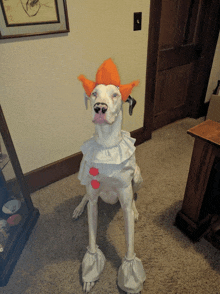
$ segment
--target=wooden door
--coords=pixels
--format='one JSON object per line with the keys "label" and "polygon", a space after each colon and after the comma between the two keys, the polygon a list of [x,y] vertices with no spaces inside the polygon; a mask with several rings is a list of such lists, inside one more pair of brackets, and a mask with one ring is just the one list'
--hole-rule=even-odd
{"label": "wooden door", "polygon": [[145,127],[150,126],[152,130],[159,128],[176,120],[190,116],[195,118],[200,116],[204,103],[205,95],[219,31],[220,21],[220,0],[151,0],[149,33],[148,56],[146,87],[146,100],[145,111],[149,114],[145,116]]}

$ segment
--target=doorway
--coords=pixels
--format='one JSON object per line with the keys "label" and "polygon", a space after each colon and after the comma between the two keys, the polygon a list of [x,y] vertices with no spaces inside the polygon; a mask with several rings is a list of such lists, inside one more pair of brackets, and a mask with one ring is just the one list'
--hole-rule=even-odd
{"label": "doorway", "polygon": [[151,132],[172,122],[187,117],[198,118],[204,115],[208,108],[204,103],[209,78],[220,28],[220,2],[217,0],[151,0],[148,48],[145,101],[144,132],[146,137],[151,137]]}

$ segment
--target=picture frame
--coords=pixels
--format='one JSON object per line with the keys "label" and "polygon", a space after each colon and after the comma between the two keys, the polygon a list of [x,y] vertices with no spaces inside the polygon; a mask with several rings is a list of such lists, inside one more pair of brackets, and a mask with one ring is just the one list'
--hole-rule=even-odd
{"label": "picture frame", "polygon": [[65,33],[69,32],[69,24],[67,10],[66,0],[0,0],[0,39],[15,38],[40,35],[61,33]]}

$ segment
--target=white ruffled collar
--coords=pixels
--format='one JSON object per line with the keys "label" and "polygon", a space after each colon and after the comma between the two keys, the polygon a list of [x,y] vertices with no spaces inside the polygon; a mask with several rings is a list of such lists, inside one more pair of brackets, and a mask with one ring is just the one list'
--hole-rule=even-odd
{"label": "white ruffled collar", "polygon": [[131,157],[135,151],[136,147],[134,145],[136,139],[130,137],[130,133],[122,130],[121,132],[122,138],[122,140],[116,145],[112,147],[105,147],[101,145],[96,142],[94,136],[90,139],[85,142],[81,147],[81,150],[84,156],[85,161],[89,162],[107,164],[120,164]]}

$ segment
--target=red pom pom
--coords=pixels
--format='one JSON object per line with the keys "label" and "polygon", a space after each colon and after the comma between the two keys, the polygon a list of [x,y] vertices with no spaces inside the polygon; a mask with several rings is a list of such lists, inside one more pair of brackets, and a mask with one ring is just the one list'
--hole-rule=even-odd
{"label": "red pom pom", "polygon": [[94,189],[98,189],[100,187],[100,183],[96,180],[92,180],[91,183],[91,184]]}
{"label": "red pom pom", "polygon": [[89,173],[93,176],[97,176],[99,174],[99,170],[96,168],[90,168],[90,169]]}

